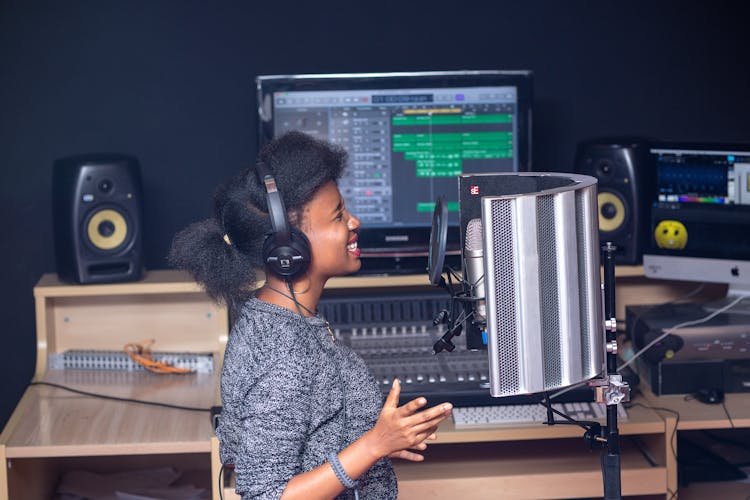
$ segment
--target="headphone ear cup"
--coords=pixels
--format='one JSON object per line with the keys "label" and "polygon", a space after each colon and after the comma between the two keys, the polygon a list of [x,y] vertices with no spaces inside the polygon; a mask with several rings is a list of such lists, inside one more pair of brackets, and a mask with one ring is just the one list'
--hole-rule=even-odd
{"label": "headphone ear cup", "polygon": [[263,249],[263,259],[267,268],[274,273],[285,278],[292,279],[303,274],[307,271],[311,259],[310,244],[308,239],[304,233],[296,227],[290,228],[290,240],[288,244],[277,245],[275,236],[272,234],[268,236],[264,242]]}

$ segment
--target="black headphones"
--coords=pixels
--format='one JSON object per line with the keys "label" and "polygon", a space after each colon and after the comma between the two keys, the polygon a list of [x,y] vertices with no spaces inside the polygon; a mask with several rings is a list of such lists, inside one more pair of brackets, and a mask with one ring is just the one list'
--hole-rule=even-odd
{"label": "black headphones", "polygon": [[265,186],[266,198],[273,231],[265,239],[262,250],[263,261],[268,269],[289,281],[305,273],[309,266],[311,253],[309,240],[302,231],[295,227],[291,227],[287,220],[285,207],[273,176],[265,166],[259,162],[256,166],[256,172],[261,184]]}

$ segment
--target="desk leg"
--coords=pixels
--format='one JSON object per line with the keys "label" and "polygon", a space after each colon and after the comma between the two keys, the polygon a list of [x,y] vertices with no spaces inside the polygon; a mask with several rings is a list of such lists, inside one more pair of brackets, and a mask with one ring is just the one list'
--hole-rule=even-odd
{"label": "desk leg", "polygon": [[5,450],[5,445],[0,444],[0,500],[8,500],[8,463]]}
{"label": "desk leg", "polygon": [[[214,435],[211,439],[211,482],[212,500],[220,500],[220,492],[219,477],[222,465],[221,464],[219,453],[219,442],[217,437]],[[0,496],[0,500],[3,500]]]}
{"label": "desk leg", "polygon": [[666,448],[665,453],[665,462],[667,474],[667,500],[677,499],[676,493],[678,489],[678,467],[676,454],[677,452],[677,438],[676,433],[677,419],[673,416],[669,416],[665,418],[665,444]]}

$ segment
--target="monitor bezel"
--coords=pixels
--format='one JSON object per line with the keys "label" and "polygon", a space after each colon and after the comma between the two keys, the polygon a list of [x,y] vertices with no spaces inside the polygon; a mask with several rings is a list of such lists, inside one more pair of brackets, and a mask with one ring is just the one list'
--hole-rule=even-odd
{"label": "monitor bezel", "polygon": [[[385,89],[475,87],[498,86],[514,86],[517,93],[517,107],[518,153],[517,172],[532,171],[532,123],[533,73],[528,70],[504,71],[500,70],[405,72],[262,75],[256,77],[258,132],[259,148],[268,143],[274,136],[274,105],[273,94],[277,92],[343,90],[376,90]],[[386,228],[364,228],[360,231],[359,243],[363,258],[397,258],[426,257],[428,253],[431,226],[428,221],[424,226],[393,226]],[[459,222],[451,222],[448,229],[448,253],[457,254],[459,247]],[[458,196],[458,180],[455,190]]]}

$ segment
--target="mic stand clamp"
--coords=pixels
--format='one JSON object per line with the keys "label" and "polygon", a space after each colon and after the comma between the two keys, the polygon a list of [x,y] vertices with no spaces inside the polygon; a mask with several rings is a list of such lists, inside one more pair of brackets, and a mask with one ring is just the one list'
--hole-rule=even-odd
{"label": "mic stand clamp", "polygon": [[435,319],[434,324],[438,324],[441,322],[447,322],[449,327],[448,330],[433,346],[433,354],[437,354],[444,350],[451,352],[455,349],[455,345],[452,341],[453,337],[460,335],[462,330],[462,324],[459,323],[452,326],[452,321],[447,320],[444,315],[441,316],[443,312],[441,310],[441,315]]}
{"label": "mic stand clamp", "polygon": [[594,389],[595,401],[609,406],[624,403],[630,401],[630,387],[628,382],[622,380],[621,374],[609,374],[603,379],[597,379],[588,383]]}

